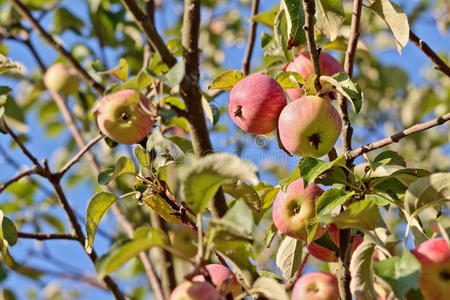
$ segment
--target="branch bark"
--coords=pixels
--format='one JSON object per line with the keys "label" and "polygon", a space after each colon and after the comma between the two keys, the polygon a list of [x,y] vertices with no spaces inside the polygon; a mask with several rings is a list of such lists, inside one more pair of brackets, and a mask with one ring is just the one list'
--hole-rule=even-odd
{"label": "branch bark", "polygon": [[60,239],[69,240],[78,240],[77,236],[71,233],[34,233],[18,232],[18,236],[19,238],[23,238],[39,240],[62,240]]}
{"label": "branch bark", "polygon": [[[248,39],[248,41],[242,65],[242,70],[245,75],[248,75],[250,72],[250,66],[252,54],[256,36],[257,22],[256,22],[252,20],[250,23]],[[259,0],[252,0],[252,4],[251,14],[253,18],[258,12],[259,4]]]}
{"label": "branch bark", "polygon": [[318,92],[321,88],[320,79],[321,73],[319,56],[320,58],[320,51],[317,47],[315,42],[314,19],[316,9],[314,0],[303,0],[303,6],[305,14],[305,23],[303,28],[306,32],[306,37],[308,48],[309,54],[310,52],[310,57],[313,63],[313,71],[317,76],[315,82],[315,87]]}
{"label": "branch bark", "polygon": [[383,147],[393,143],[397,143],[401,139],[418,132],[424,131],[426,130],[445,123],[450,120],[450,112],[439,117],[427,122],[421,123],[416,124],[408,128],[396,133],[393,135],[377,141],[372,143],[367,144],[352,151],[348,153],[348,159],[354,159],[359,156],[363,154]]}

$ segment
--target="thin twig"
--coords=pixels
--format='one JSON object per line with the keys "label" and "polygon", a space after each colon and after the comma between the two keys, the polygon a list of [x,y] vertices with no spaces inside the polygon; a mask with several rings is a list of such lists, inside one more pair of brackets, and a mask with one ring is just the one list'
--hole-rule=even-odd
{"label": "thin twig", "polygon": [[[248,41],[242,65],[242,70],[245,75],[248,75],[250,71],[250,64],[256,35],[257,23],[252,19],[250,22],[249,32],[248,37]],[[259,4],[259,0],[252,0],[252,4],[251,14],[253,18],[258,12]]]}
{"label": "thin twig", "polygon": [[13,132],[4,119],[0,119],[0,122],[3,122],[3,126],[4,128],[7,132],[13,139],[18,145],[22,151],[30,160],[33,164],[40,167],[40,163],[38,161],[28,150],[25,146],[20,140],[18,136]]}
{"label": "thin twig", "polygon": [[18,232],[17,234],[19,238],[23,238],[39,240],[62,240],[60,239],[69,240],[78,240],[78,238],[75,234],[69,233],[34,233]]}
{"label": "thin twig", "polygon": [[19,181],[22,178],[37,173],[37,168],[35,167],[31,167],[33,168],[24,171],[18,174],[14,177],[6,182],[2,185],[0,187],[0,194],[10,185],[15,182]]}
{"label": "thin twig", "polygon": [[430,59],[435,65],[435,69],[439,70],[446,74],[449,78],[450,76],[450,67],[431,49],[428,44],[418,37],[414,32],[410,31],[409,34],[409,40],[415,44],[426,56],[430,58]]}
{"label": "thin twig", "polygon": [[318,92],[321,88],[320,79],[321,74],[320,65],[320,59],[319,61],[320,52],[316,45],[315,40],[314,22],[315,10],[316,12],[315,5],[315,0],[303,0],[303,6],[305,14],[305,24],[303,29],[306,31],[306,37],[308,48],[309,54],[310,52],[310,57],[313,63],[313,71],[317,76],[315,82],[315,87]]}
{"label": "thin twig", "polygon": [[377,141],[372,143],[367,144],[352,151],[348,153],[348,159],[353,159],[363,154],[399,141],[401,139],[408,136],[418,132],[424,131],[426,130],[445,123],[450,120],[450,112],[444,115],[427,122],[421,123],[416,124],[408,128],[396,133],[391,136]]}

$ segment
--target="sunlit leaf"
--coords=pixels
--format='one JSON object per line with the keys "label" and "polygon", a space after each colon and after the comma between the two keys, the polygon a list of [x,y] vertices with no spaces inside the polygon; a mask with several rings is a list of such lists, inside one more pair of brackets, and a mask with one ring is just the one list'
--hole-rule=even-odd
{"label": "sunlit leaf", "polygon": [[276,265],[281,271],[286,281],[293,277],[300,266],[302,260],[302,256],[303,242],[299,240],[289,237],[285,237],[285,238],[280,245],[276,257]]}
{"label": "sunlit leaf", "polygon": [[375,248],[375,244],[371,242],[365,241],[361,244],[360,244],[352,255],[350,265],[351,280],[350,284],[350,288],[352,295],[358,299],[377,300],[377,295],[374,288],[373,267],[373,258],[372,258]]}
{"label": "sunlit leaf", "polygon": [[246,202],[250,208],[258,212],[260,211],[261,205],[261,201],[259,197],[257,192],[253,188],[253,187],[241,181],[236,181],[231,183],[223,185],[223,191],[231,196],[236,199],[240,199]]}
{"label": "sunlit leaf", "polygon": [[230,91],[238,81],[242,80],[246,76],[241,71],[235,70],[229,70],[231,71],[226,71],[220,74],[213,78],[211,85],[209,88],[212,89],[217,89],[221,90]]}
{"label": "sunlit leaf", "polygon": [[366,199],[353,203],[350,205],[342,212],[338,215],[330,219],[325,223],[335,223],[338,227],[342,229],[347,228],[351,228],[366,229],[371,230],[375,229],[377,223],[380,216],[379,209],[377,205],[370,201]]}
{"label": "sunlit leaf", "polygon": [[345,18],[345,14],[342,1],[338,0],[319,0],[315,2],[319,5],[317,5],[317,28],[323,32],[331,41],[335,40],[338,34],[339,30],[343,23]]}
{"label": "sunlit leaf", "polygon": [[284,90],[294,88],[298,88],[302,86],[305,82],[305,81],[302,76],[298,73],[289,71],[290,72],[280,72],[275,78],[276,81],[281,85]]}
{"label": "sunlit leaf", "polygon": [[98,179],[98,183],[104,185],[108,184],[111,181],[119,176],[123,174],[129,173],[130,174],[135,174],[136,170],[135,166],[133,162],[130,158],[123,156],[118,159],[118,160],[113,170],[111,168],[104,171],[99,174]]}
{"label": "sunlit leaf", "polygon": [[252,295],[263,295],[266,299],[273,300],[288,300],[289,298],[287,294],[283,285],[273,278],[267,277],[259,277],[254,283],[252,287],[248,292]]}

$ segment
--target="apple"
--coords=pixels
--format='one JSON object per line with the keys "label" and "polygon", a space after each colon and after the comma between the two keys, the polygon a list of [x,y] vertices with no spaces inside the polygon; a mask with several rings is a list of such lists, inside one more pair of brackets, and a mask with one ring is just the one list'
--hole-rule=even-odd
{"label": "apple", "polygon": [[283,145],[288,151],[296,155],[303,156],[308,156],[316,158],[320,157],[328,153],[332,149],[338,138],[342,129],[342,123],[340,115],[330,102],[320,97],[314,96],[305,96],[288,104],[281,112],[278,125],[280,138]]}
{"label": "apple", "polygon": [[[307,223],[311,219],[315,217],[315,205],[316,197],[320,195],[323,191],[320,187],[312,183],[305,188],[304,187],[304,183],[302,179],[297,179],[290,184],[284,193],[281,189],[278,193],[273,204],[272,216],[274,224],[280,232],[290,237],[305,241],[307,240],[308,235],[306,227]],[[326,227],[319,227],[316,232],[314,239],[321,237],[326,231]]]}
{"label": "apple", "polygon": [[128,89],[124,89],[105,96],[101,100],[98,106],[97,115],[97,123],[102,133],[111,139],[119,143],[130,145],[139,142],[151,133],[154,122],[149,112],[150,108],[148,100],[136,91]]}
{"label": "apple", "polygon": [[302,276],[297,280],[293,288],[291,300],[339,300],[339,293],[338,282],[336,276],[330,273],[326,272],[312,272],[314,273],[309,273]]}
{"label": "apple", "polygon": [[75,71],[62,63],[57,63],[49,67],[44,75],[43,80],[47,88],[50,90],[68,95],[77,92],[79,85],[79,79],[76,74]]}
{"label": "apple", "polygon": [[[225,296],[230,293],[233,299],[242,293],[242,288],[235,276],[233,272],[228,268],[222,265],[218,264],[210,264],[205,266],[205,267],[209,274],[212,282],[220,293]],[[198,275],[193,278],[193,281],[205,281],[204,275]]]}
{"label": "apple", "polygon": [[271,132],[277,127],[278,119],[281,111],[287,104],[285,95],[283,89],[276,80],[269,76],[261,74],[253,74],[237,82],[231,91],[229,101],[229,113],[232,120],[242,129],[247,132],[254,134],[266,134]]}
{"label": "apple", "polygon": [[434,238],[420,244],[417,248],[412,251],[412,253],[418,260],[420,262],[422,271],[419,284],[420,289],[426,300],[443,300],[448,299],[450,292],[450,249],[444,238]]}
{"label": "apple", "polygon": [[197,246],[193,243],[198,240],[196,233],[192,230],[188,228],[183,228],[179,227],[174,230],[169,231],[168,234],[171,245],[176,249],[188,257],[194,257],[197,252]]}
{"label": "apple", "polygon": [[[306,246],[310,254],[314,257],[322,261],[329,262],[338,262],[338,257],[335,252],[317,244],[313,242]],[[340,242],[339,233],[340,231],[336,224],[333,223],[328,226],[328,231],[333,241],[338,248],[340,247]],[[353,241],[351,253],[353,253],[360,244],[361,244],[363,240],[362,236],[355,236]]]}
{"label": "apple", "polygon": [[[304,52],[298,56],[283,69],[286,71],[290,71],[299,73],[306,81],[309,76],[313,74],[313,65],[310,56],[309,52]],[[319,61],[321,74],[330,76],[336,73],[342,72],[342,68],[339,62],[331,55],[323,51],[320,52]],[[297,99],[301,97],[304,91],[302,88],[293,88],[286,91],[288,95],[292,100]]]}
{"label": "apple", "polygon": [[169,300],[226,300],[214,287],[213,285],[208,282],[202,281],[204,282],[196,282],[186,281],[181,284],[174,289],[171,294]]}

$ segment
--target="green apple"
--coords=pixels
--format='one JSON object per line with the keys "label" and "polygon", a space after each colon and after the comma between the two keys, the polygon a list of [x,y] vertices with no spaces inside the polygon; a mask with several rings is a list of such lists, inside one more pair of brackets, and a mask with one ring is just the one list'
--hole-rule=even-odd
{"label": "green apple", "polygon": [[75,71],[62,63],[56,63],[47,69],[43,79],[45,84],[48,89],[56,92],[63,93],[67,95],[72,94],[78,91],[79,83],[79,79],[76,74]]}

